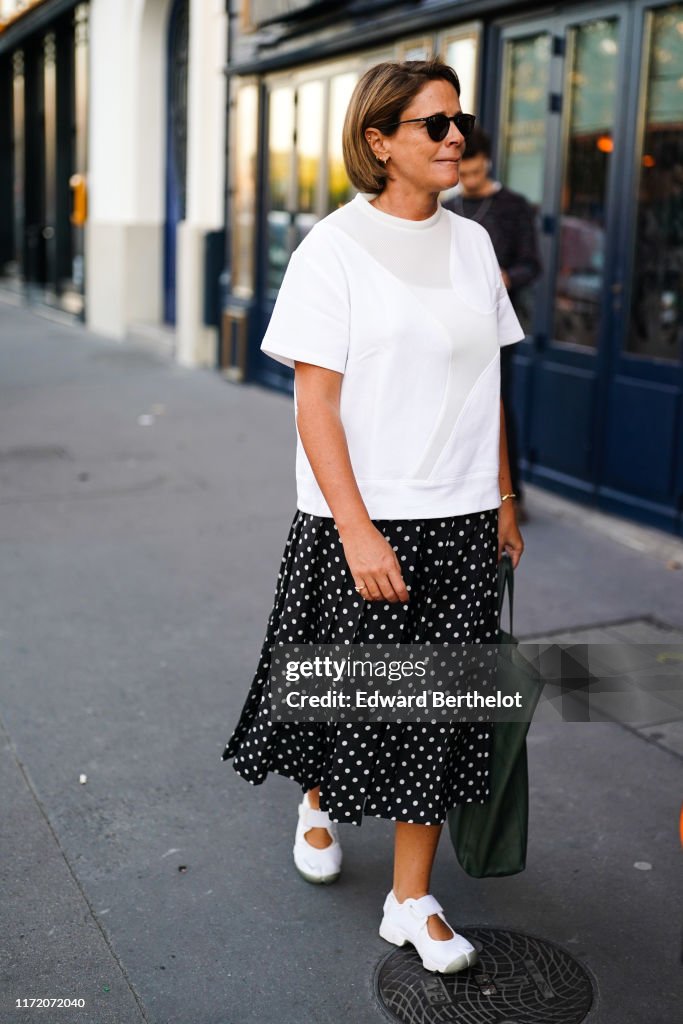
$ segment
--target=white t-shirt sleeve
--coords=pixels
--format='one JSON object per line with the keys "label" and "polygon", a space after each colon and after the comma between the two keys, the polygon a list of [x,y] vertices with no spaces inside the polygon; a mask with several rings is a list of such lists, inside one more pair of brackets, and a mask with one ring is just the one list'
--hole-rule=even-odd
{"label": "white t-shirt sleeve", "polygon": [[313,228],[292,254],[277,297],[269,325],[260,347],[265,354],[293,369],[295,360],[311,363],[342,373],[345,369],[349,345],[350,325],[349,292],[346,273],[328,235]]}
{"label": "white t-shirt sleeve", "polygon": [[499,346],[503,346],[518,342],[525,338],[525,333],[515,312],[502,276],[499,271],[499,279],[497,287],[497,305]]}

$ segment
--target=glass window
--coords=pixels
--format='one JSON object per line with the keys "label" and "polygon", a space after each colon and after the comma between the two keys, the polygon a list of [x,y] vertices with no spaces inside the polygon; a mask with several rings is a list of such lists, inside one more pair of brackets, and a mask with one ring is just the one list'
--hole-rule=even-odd
{"label": "glass window", "polygon": [[555,317],[553,337],[557,341],[596,349],[602,293],[605,238],[605,222],[609,174],[613,144],[613,127],[615,119],[618,45],[616,20],[596,20],[572,29],[567,66],[569,106],[560,209],[560,228],[555,287]]}
{"label": "glass window", "polygon": [[241,31],[246,32],[253,31],[254,27],[251,17],[251,0],[240,0],[238,5],[240,20],[239,26]]}
{"label": "glass window", "polygon": [[291,199],[293,141],[294,135],[294,91],[290,88],[276,88],[270,93],[269,112],[269,191],[270,209],[284,209],[289,207]]}
{"label": "glass window", "polygon": [[396,59],[400,61],[419,60],[427,60],[433,55],[434,49],[432,36],[424,36],[401,41],[398,45]]}
{"label": "glass window", "polygon": [[49,265],[48,271],[50,282],[55,284],[54,245],[54,232],[57,216],[56,204],[57,160],[57,95],[56,38],[54,33],[48,33],[43,39],[43,128],[45,171],[45,223],[44,234]]}
{"label": "glass window", "polygon": [[543,195],[545,159],[547,99],[549,90],[550,51],[550,35],[544,33],[532,37],[509,40],[505,49],[503,113],[501,120],[500,155],[500,175],[506,186],[524,195],[532,204],[540,205]]}
{"label": "glass window", "polygon": [[276,291],[280,286],[293,246],[293,235],[291,213],[293,202],[294,127],[294,91],[291,87],[273,88],[270,94],[269,115],[268,193],[269,197],[267,221],[267,286],[270,291]]}
{"label": "glass window", "polygon": [[256,83],[240,85],[236,100],[234,125],[236,137],[232,149],[234,156],[233,176],[232,251],[232,289],[235,294],[247,298],[252,297],[254,286],[254,271],[253,258],[255,242],[255,227],[257,164],[258,90]]}
{"label": "glass window", "polygon": [[[74,10],[74,149],[75,169],[77,173],[83,175],[87,174],[88,158],[88,24],[89,5],[81,2]],[[74,225],[72,231],[73,273],[73,288],[82,293],[84,288],[84,257],[85,233],[82,227]]]}
{"label": "glass window", "polygon": [[[434,34],[400,41],[390,47],[368,51],[354,57],[292,72],[287,77],[279,74],[265,80],[269,89],[268,122],[267,287],[272,295],[279,288],[291,253],[318,219],[352,199],[355,191],[347,177],[342,150],[342,129],[350,98],[360,75],[367,68],[384,60],[403,59],[423,59],[434,54]],[[479,36],[479,25],[471,23],[446,33],[451,59],[457,63],[463,87],[464,102],[471,108],[475,101],[476,67]],[[248,241],[245,226],[242,230],[243,254],[234,256],[244,266]],[[236,132],[240,149],[244,148],[244,130]],[[248,228],[253,246],[253,209]]]}
{"label": "glass window", "polygon": [[325,86],[321,80],[306,82],[299,87],[297,99],[296,136],[297,171],[296,244],[302,239],[318,218],[323,153],[325,105]]}
{"label": "glass window", "polygon": [[25,168],[24,160],[25,144],[25,90],[24,57],[23,51],[16,51],[13,55],[13,180],[14,202],[14,238],[16,271],[22,266],[23,260],[22,250],[24,242],[24,190]]}
{"label": "glass window", "polygon": [[641,143],[632,299],[626,350],[637,355],[670,360],[679,359],[683,327],[683,4],[677,4],[650,13],[645,75],[645,119]]}
{"label": "glass window", "polygon": [[363,70],[382,62],[395,60],[397,57],[395,50],[392,48],[386,48],[366,52],[362,55],[361,66]]}
{"label": "glass window", "polygon": [[477,68],[479,36],[478,31],[472,30],[465,33],[448,35],[444,37],[442,44],[442,55],[445,63],[454,68],[460,81],[461,87],[460,103],[463,111],[477,113]]}
{"label": "glass window", "polygon": [[75,80],[74,84],[75,92],[75,158],[77,171],[85,174],[88,160],[87,147],[88,134],[87,129],[88,101],[88,21],[89,9],[88,4],[79,4],[75,9],[74,15],[75,37]]}
{"label": "glass window", "polygon": [[330,82],[330,99],[328,157],[328,190],[327,205],[328,211],[338,208],[353,198],[355,191],[347,176],[342,153],[342,131],[347,108],[358,77],[356,71],[335,75]]}

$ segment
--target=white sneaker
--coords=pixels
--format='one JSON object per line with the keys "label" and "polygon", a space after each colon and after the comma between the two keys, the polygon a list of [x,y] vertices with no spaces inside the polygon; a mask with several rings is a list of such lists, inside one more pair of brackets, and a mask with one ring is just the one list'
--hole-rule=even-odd
{"label": "white sneaker", "polygon": [[[418,899],[408,898],[402,903],[398,902],[392,889],[384,903],[384,915],[378,931],[382,938],[400,947],[407,942],[412,943],[421,958],[425,970],[443,973],[454,973],[467,968],[477,962],[478,954],[475,948],[449,925],[445,918],[442,907],[431,894]],[[428,933],[427,918],[436,913],[454,934],[449,940],[435,940]]]}
{"label": "white sneaker", "polygon": [[[295,865],[300,874],[309,882],[317,884],[328,884],[333,882],[339,877],[342,860],[342,851],[338,838],[337,824],[329,819],[328,812],[311,808],[308,798],[308,793],[304,793],[303,799],[298,809],[299,818],[297,826],[293,851]],[[332,839],[332,843],[323,849],[314,848],[305,838],[305,832],[314,827],[326,828]]]}

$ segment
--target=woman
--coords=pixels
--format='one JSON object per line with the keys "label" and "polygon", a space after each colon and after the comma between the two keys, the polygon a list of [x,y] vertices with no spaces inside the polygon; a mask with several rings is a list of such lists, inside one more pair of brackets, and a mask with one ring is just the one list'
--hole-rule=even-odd
{"label": "woman", "polygon": [[344,160],[357,197],[316,224],[292,255],[261,350],[295,369],[297,509],[287,540],[260,662],[239,721],[222,755],[251,784],[262,784],[270,770],[297,780],[303,791],[294,846],[295,867],[310,882],[332,882],[340,875],[339,821],[360,825],[365,814],[396,821],[393,887],[385,899],[380,935],[396,945],[412,942],[428,970],[453,973],[476,962],[475,948],[451,928],[430,889],[431,867],[448,809],[462,802],[488,800],[490,726],[475,724],[271,724],[268,674],[272,646],[282,643],[487,643],[497,638],[495,595],[497,564],[506,549],[516,568],[523,550],[511,490],[500,389],[500,347],[524,337],[508,298],[487,232],[477,224],[441,208],[438,194],[457,183],[459,162],[475,118],[460,111],[458,75],[438,60],[380,63],[361,76],[349,104],[343,132]]}

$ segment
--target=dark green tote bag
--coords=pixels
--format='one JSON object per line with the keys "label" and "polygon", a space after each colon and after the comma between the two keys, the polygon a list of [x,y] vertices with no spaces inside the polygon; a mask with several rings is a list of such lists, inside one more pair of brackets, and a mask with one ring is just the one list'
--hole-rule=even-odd
{"label": "dark green tote bag", "polygon": [[[479,878],[511,875],[523,871],[526,865],[528,825],[528,776],[526,739],[530,722],[494,722],[493,729],[490,775],[490,799],[486,804],[466,803],[451,809],[448,813],[449,832],[459,863],[469,875]],[[509,555],[504,554],[498,566],[498,613],[500,650],[498,664],[498,686],[504,692],[522,691],[531,717],[543,687],[539,672],[520,655],[512,631],[514,569]],[[501,629],[502,610],[506,587],[508,592],[510,616],[510,634]]]}

